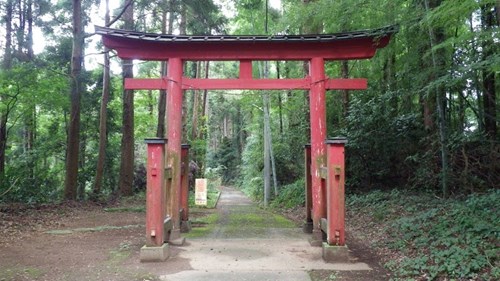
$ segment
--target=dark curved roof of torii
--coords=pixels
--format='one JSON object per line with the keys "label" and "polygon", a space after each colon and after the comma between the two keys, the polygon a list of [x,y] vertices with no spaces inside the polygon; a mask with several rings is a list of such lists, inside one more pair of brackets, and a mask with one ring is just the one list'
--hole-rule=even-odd
{"label": "dark curved roof of torii", "polygon": [[385,47],[394,33],[398,32],[398,26],[389,26],[377,29],[366,30],[328,34],[299,35],[179,35],[144,33],[135,31],[115,29],[96,26],[95,30],[97,35],[102,35],[104,45],[109,48],[114,49],[118,52],[118,56],[124,59],[163,60],[174,57],[189,60],[305,60],[315,57],[321,57],[327,60],[362,59],[372,57],[378,48]]}

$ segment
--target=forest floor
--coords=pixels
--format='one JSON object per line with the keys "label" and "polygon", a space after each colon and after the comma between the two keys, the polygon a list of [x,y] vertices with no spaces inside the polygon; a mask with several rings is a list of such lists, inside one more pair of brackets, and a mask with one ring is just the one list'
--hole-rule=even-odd
{"label": "forest floor", "polygon": [[300,226],[302,219],[298,209],[286,213],[293,221],[258,207],[238,191],[225,187],[217,209],[192,209],[191,216],[193,230],[186,235],[188,241],[182,247],[170,246],[170,259],[163,263],[139,263],[139,252],[144,243],[144,198],[128,199],[107,207],[89,203],[70,203],[32,207],[21,205],[0,206],[0,280],[315,280],[389,280],[388,274],[379,264],[378,257],[372,253],[367,246],[351,234],[349,238],[352,260],[345,264],[327,264],[321,260],[321,248],[310,246],[307,241],[308,235],[302,233]]}

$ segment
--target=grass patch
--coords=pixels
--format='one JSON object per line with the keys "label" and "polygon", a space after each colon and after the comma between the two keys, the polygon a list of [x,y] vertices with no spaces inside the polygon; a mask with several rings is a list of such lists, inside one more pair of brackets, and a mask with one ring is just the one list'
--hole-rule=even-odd
{"label": "grass patch", "polygon": [[110,230],[124,229],[135,228],[144,227],[144,225],[135,225],[115,226],[110,226],[104,225],[106,226],[100,226],[89,228],[80,228],[61,230],[51,230],[44,232],[48,234],[59,235],[65,235],[72,234],[76,232],[100,232]]}
{"label": "grass patch", "polygon": [[122,263],[130,256],[131,252],[130,247],[130,243],[128,242],[122,242],[117,249],[110,251],[109,256],[107,262],[110,265],[118,265]]}
{"label": "grass patch", "polygon": [[351,217],[364,216],[371,218],[371,223],[365,225],[366,231],[370,228],[378,228],[384,231],[384,238],[380,239],[377,246],[392,250],[398,258],[387,262],[385,266],[393,272],[397,280],[407,280],[424,278],[428,280],[445,279],[452,280],[500,280],[499,262],[500,250],[499,244],[500,232],[500,220],[498,206],[500,199],[500,191],[495,190],[481,195],[472,195],[463,199],[440,199],[430,194],[419,193],[412,195],[395,190],[390,192],[375,191],[361,195],[349,195],[347,199],[347,209]]}
{"label": "grass patch", "polygon": [[274,214],[273,217],[274,220],[273,227],[278,228],[295,228],[296,226],[294,222],[288,219],[283,216],[276,214]]}
{"label": "grass patch", "polygon": [[191,221],[192,228],[190,232],[186,233],[183,234],[184,237],[189,238],[198,238],[206,236],[211,233],[214,229],[215,228],[215,224],[219,219],[219,214],[217,213],[211,213],[211,214],[193,219]]}
{"label": "grass patch", "polygon": [[266,227],[268,222],[264,219],[264,215],[261,213],[232,213],[230,214],[229,215],[229,220],[228,225],[233,225],[238,227],[242,226],[249,227]]}
{"label": "grass patch", "polygon": [[0,268],[0,281],[27,280],[33,280],[38,279],[45,274],[42,269],[31,267],[10,267],[6,268]]}
{"label": "grass patch", "polygon": [[207,197],[207,204],[206,206],[198,205],[195,204],[195,196],[194,192],[190,192],[189,195],[189,199],[188,203],[190,208],[205,208],[212,209],[216,208],[217,203],[220,195],[220,191],[214,188],[208,188]]}
{"label": "grass patch", "polygon": [[141,213],[145,213],[145,206],[136,206],[134,207],[121,207],[105,208],[104,211],[107,212],[113,213],[118,212],[126,212]]}
{"label": "grass patch", "polygon": [[262,228],[294,228],[295,224],[291,221],[284,217],[280,215],[271,213],[266,211],[255,210],[254,212],[250,213],[233,213],[229,214],[229,221],[228,225],[233,225],[237,227]]}

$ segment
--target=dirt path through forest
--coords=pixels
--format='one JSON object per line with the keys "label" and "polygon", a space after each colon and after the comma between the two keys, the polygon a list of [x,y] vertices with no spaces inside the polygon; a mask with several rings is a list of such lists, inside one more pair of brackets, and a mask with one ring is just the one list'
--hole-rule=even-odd
{"label": "dirt path through forest", "polygon": [[[20,231],[17,236],[5,235],[10,239],[0,239],[0,280],[186,280],[311,280],[310,275],[316,280],[384,280],[384,273],[367,257],[360,246],[352,255],[359,259],[343,264],[327,264],[321,258],[321,248],[311,247],[307,241],[308,236],[294,223],[281,216],[259,208],[240,192],[231,188],[223,188],[217,210],[193,210],[193,223],[196,227],[187,235],[187,244],[180,247],[170,246],[171,257],[164,263],[139,263],[139,251],[144,242],[144,214],[125,207],[123,212],[104,212],[102,208],[91,208],[53,215],[51,223],[42,224],[36,229],[26,232]],[[45,214],[41,212],[39,216],[42,221]],[[5,217],[6,221],[16,219],[12,217]]]}

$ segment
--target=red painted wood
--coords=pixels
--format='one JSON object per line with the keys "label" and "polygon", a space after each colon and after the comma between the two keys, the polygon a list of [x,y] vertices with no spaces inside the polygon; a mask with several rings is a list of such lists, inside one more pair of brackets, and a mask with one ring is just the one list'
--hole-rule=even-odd
{"label": "red painted wood", "polygon": [[312,215],[314,231],[318,231],[320,228],[320,219],[326,216],[326,202],[321,189],[321,184],[320,169],[325,163],[325,155],[326,123],[325,77],[324,70],[324,60],[321,58],[313,58],[310,62],[310,75],[313,85],[310,90],[310,117],[311,151],[311,160],[313,213]]}
{"label": "red painted wood", "polygon": [[312,213],[312,193],[311,172],[311,146],[307,144],[304,148],[305,172],[305,193],[306,197],[305,201],[306,213],[306,222],[312,222],[311,211]]}
{"label": "red painted wood", "polygon": [[325,88],[331,90],[363,90],[367,89],[368,85],[367,79],[361,78],[357,78],[359,79],[329,79],[325,81]]}
{"label": "red painted wood", "polygon": [[310,89],[310,79],[306,78],[302,79],[197,79],[183,78],[183,89],[197,89],[220,90],[260,90],[258,89],[264,90],[297,89]]}
{"label": "red painted wood", "polygon": [[242,79],[251,79],[252,77],[252,61],[250,60],[241,60],[240,63],[240,69],[239,78]]}
{"label": "red painted wood", "polygon": [[103,42],[106,47],[117,50],[118,56],[123,59],[135,59],[164,61],[170,58],[180,58],[186,60],[307,60],[313,57],[321,57],[325,60],[335,60],[364,59],[373,57],[377,49],[385,47],[390,39],[390,35],[383,36],[377,39],[373,38],[357,38],[328,42],[311,41],[297,42],[282,42],[260,41],[250,42],[232,41],[210,42],[169,42],[117,37],[103,35]]}
{"label": "red painted wood", "polygon": [[146,201],[146,246],[162,246],[164,241],[164,230],[163,226],[165,209],[164,166],[164,153],[165,141],[161,140],[153,143],[147,143],[147,178]]}
{"label": "red painted wood", "polygon": [[181,196],[180,192],[181,188],[181,147],[182,125],[182,100],[183,92],[181,86],[183,67],[183,61],[178,58],[173,58],[168,61],[168,76],[171,78],[168,80],[167,95],[167,137],[168,141],[167,148],[167,164],[171,169],[170,191],[169,206],[168,210],[169,215],[172,219],[173,227],[171,236],[172,240],[178,238],[180,231],[180,219],[179,215]]}
{"label": "red painted wood", "polygon": [[[182,90],[192,89],[209,90],[265,90],[310,89],[312,85],[310,77],[299,79],[249,79],[245,78],[235,79],[194,79],[184,77],[182,80]],[[125,88],[132,90],[151,90],[166,89],[168,84],[168,78],[158,79],[149,79],[127,78],[125,81]],[[363,90],[367,88],[367,79],[327,79],[324,82],[326,90]]]}
{"label": "red painted wood", "polygon": [[181,152],[181,163],[183,172],[181,176],[181,207],[184,211],[181,218],[182,221],[189,221],[189,203],[188,205],[189,197],[189,145],[182,145]]}
{"label": "red painted wood", "polygon": [[327,141],[327,162],[328,167],[327,186],[327,217],[328,223],[327,240],[328,244],[332,245],[345,246],[345,161],[344,148],[346,141],[344,140],[340,140],[338,141]]}
{"label": "red painted wood", "polygon": [[168,79],[166,78],[161,79],[155,78],[149,78],[145,79],[137,78],[126,78],[125,80],[124,87],[125,89],[134,90],[156,90],[165,89],[166,91],[168,84]]}

